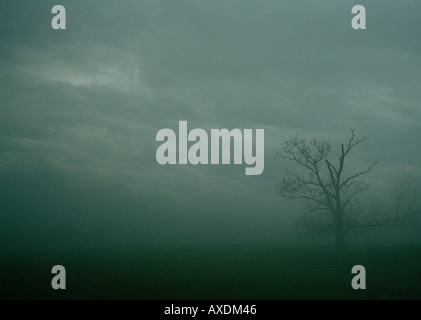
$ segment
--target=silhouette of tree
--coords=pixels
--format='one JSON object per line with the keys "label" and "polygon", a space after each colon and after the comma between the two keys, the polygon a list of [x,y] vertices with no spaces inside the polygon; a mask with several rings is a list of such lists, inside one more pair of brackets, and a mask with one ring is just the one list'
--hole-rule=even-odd
{"label": "silhouette of tree", "polygon": [[357,146],[371,137],[356,138],[355,129],[351,129],[351,134],[346,144],[341,144],[341,152],[335,164],[327,159],[331,151],[331,147],[328,141],[320,141],[314,138],[308,139],[295,136],[285,140],[281,145],[281,150],[274,152],[278,157],[292,161],[297,165],[300,170],[287,170],[284,179],[275,185],[277,193],[284,201],[298,199],[306,200],[308,205],[308,211],[299,221],[301,232],[309,233],[312,237],[331,233],[335,235],[337,245],[342,248],[345,244],[345,237],[385,224],[379,216],[379,208],[372,206],[367,214],[359,204],[357,199],[358,195],[368,189],[368,185],[359,179],[373,168],[377,162],[370,165],[367,169],[348,175],[344,174],[346,159]]}
{"label": "silhouette of tree", "polygon": [[419,227],[419,210],[415,210],[414,206],[416,202],[411,191],[411,185],[409,181],[398,183],[393,186],[394,204],[394,209],[388,222],[390,225],[397,226],[402,226]]}

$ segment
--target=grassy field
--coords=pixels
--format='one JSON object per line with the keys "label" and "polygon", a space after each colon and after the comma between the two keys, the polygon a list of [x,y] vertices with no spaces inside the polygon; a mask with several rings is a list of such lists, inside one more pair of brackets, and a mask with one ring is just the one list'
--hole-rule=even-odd
{"label": "grassy field", "polygon": [[[5,299],[266,299],[270,300],[279,299],[421,299],[421,247],[367,248],[351,248],[345,253],[338,253],[335,248],[317,247],[245,246],[194,246],[190,247],[166,247],[144,248],[60,250],[30,251],[2,250],[0,298]],[[52,290],[51,285],[51,267],[59,263],[66,268],[67,282],[67,290]],[[352,277],[351,268],[356,264],[364,265],[367,273],[367,290],[353,290],[351,286]]]}

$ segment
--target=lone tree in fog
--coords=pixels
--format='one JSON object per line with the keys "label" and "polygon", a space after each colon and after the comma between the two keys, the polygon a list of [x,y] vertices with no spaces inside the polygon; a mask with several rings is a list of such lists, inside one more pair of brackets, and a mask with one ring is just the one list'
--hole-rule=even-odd
{"label": "lone tree in fog", "polygon": [[275,187],[278,195],[284,200],[301,199],[308,201],[309,210],[300,221],[300,230],[315,236],[331,233],[335,234],[337,245],[341,247],[345,245],[345,237],[365,230],[374,227],[380,223],[377,218],[378,210],[373,206],[367,215],[357,203],[357,195],[368,189],[368,185],[359,179],[373,168],[377,162],[373,163],[364,170],[347,175],[344,174],[345,161],[353,149],[371,137],[356,138],[354,129],[352,129],[351,134],[346,144],[342,144],[339,156],[335,164],[327,159],[331,151],[331,147],[328,141],[320,141],[314,138],[308,139],[295,136],[285,140],[281,145],[281,150],[274,152],[281,158],[293,161],[300,170],[286,170],[286,175]]}

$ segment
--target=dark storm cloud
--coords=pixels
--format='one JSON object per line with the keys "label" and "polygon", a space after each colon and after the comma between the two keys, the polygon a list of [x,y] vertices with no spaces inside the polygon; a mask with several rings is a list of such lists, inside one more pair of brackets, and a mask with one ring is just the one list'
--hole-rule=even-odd
{"label": "dark storm cloud", "polygon": [[[409,177],[417,184],[421,177],[419,157],[421,59],[419,41],[421,37],[420,4],[413,1],[364,1],[367,11],[367,31],[353,31],[350,25],[352,1],[63,1],[67,11],[67,31],[55,31],[50,28],[51,8],[56,2],[3,1],[0,5],[1,74],[0,163],[5,213],[1,221],[20,231],[16,216],[33,218],[21,230],[42,232],[44,223],[72,235],[72,241],[95,238],[81,231],[95,229],[104,241],[140,242],[145,243],[204,241],[278,241],[291,236],[289,211],[296,205],[279,206],[272,187],[289,163],[273,159],[272,154],[282,139],[295,134],[330,139],[337,153],[340,143],[347,139],[350,128],[357,128],[360,136],[373,134],[373,138],[359,149],[350,163],[353,168],[361,168],[377,160],[379,164],[370,176],[374,188],[387,189],[394,180]],[[265,128],[265,172],[259,177],[245,177],[243,166],[159,166],[155,159],[155,132],[164,127],[176,129],[179,120],[188,120],[189,128]],[[20,207],[16,205],[35,189],[42,193],[37,203],[35,195],[31,195],[32,207]],[[48,202],[54,188],[66,194]],[[91,189],[93,193],[85,207],[80,200]],[[52,184],[42,180],[51,175]]]}

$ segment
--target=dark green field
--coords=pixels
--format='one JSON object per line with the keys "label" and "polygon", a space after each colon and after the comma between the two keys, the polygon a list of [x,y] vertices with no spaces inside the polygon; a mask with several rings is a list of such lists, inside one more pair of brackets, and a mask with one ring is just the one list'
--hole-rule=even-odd
{"label": "dark green field", "polygon": [[[198,246],[196,247],[163,247],[147,248],[101,249],[26,251],[2,251],[1,266],[1,285],[0,298],[5,299],[271,299],[421,299],[421,247],[369,248],[354,248],[340,254],[334,248],[316,247],[244,246]],[[66,268],[67,278],[67,290],[56,291],[51,288],[51,267],[59,263]],[[353,290],[351,286],[351,267],[358,264],[363,265],[367,272],[367,290]]]}

